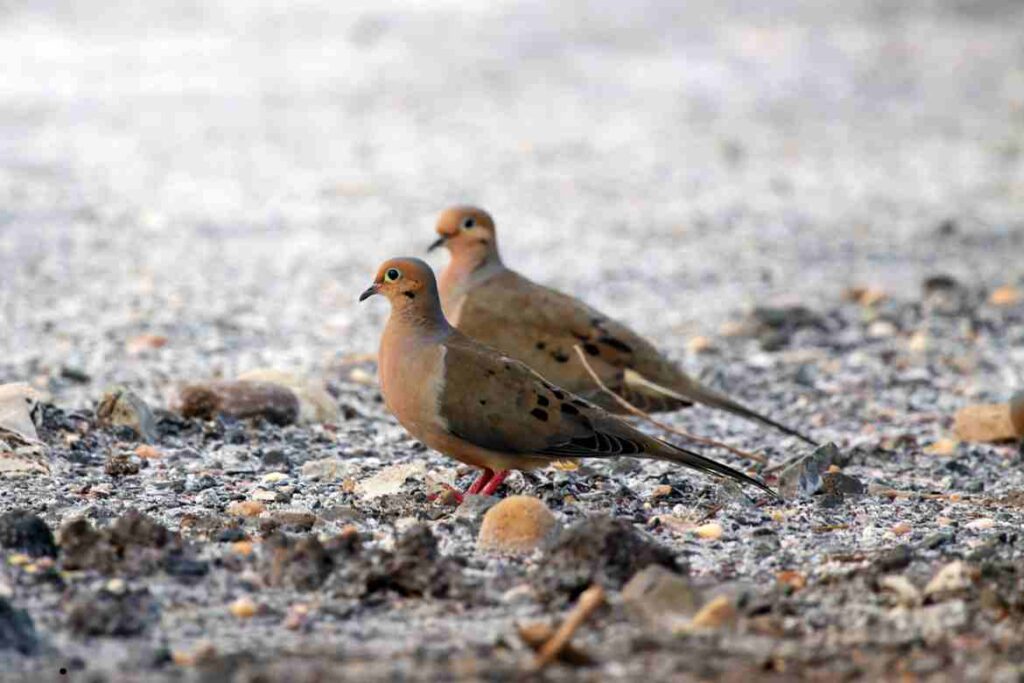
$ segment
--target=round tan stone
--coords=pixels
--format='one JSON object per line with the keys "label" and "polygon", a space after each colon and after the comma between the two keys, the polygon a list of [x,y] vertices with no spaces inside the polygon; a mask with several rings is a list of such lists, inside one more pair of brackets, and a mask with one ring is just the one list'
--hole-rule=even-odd
{"label": "round tan stone", "polygon": [[478,546],[487,551],[508,554],[527,554],[538,548],[545,538],[555,526],[556,520],[553,514],[540,499],[528,496],[513,496],[503,500],[486,512],[478,535]]}
{"label": "round tan stone", "polygon": [[1010,404],[1010,418],[1017,436],[1024,438],[1024,389],[1015,393],[1011,399]]}

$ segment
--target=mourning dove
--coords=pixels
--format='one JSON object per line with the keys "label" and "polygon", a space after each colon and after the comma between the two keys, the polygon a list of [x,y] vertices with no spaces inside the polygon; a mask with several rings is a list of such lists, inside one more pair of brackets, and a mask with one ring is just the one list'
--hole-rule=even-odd
{"label": "mourning dove", "polygon": [[360,297],[360,302],[379,293],[390,299],[391,313],[382,336],[378,359],[381,390],[387,407],[416,439],[440,452],[484,471],[467,491],[489,495],[498,488],[510,469],[531,469],[572,458],[626,456],[653,458],[681,464],[704,472],[728,477],[775,495],[764,483],[715,461],[648,436],[604,410],[552,384],[524,364],[474,340],[452,327],[443,314],[434,274],[425,262],[412,258],[395,258],[382,264],[372,285]]}
{"label": "mourning dove", "polygon": [[446,246],[451,253],[451,261],[439,279],[443,307],[450,321],[463,333],[520,360],[550,380],[616,413],[624,412],[624,408],[597,387],[581,361],[573,352],[573,347],[581,344],[590,365],[605,385],[636,406],[650,412],[679,409],[697,402],[757,421],[816,446],[813,440],[796,430],[779,423],[694,380],[646,340],[621,323],[570,296],[531,281],[503,265],[497,246],[495,223],[487,211],[471,206],[454,206],[441,213],[436,228],[439,237],[428,250]]}

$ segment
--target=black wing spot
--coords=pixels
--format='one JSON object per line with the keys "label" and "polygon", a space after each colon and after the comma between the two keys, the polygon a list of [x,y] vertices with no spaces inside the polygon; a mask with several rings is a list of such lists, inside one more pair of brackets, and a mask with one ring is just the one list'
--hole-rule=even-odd
{"label": "black wing spot", "polygon": [[414,299],[416,295],[412,292],[406,291],[402,293],[409,299]]}
{"label": "black wing spot", "polygon": [[571,330],[571,334],[577,339],[581,341],[587,341],[590,339],[590,335],[586,334],[582,334],[578,332]]}
{"label": "black wing spot", "polygon": [[573,399],[572,404],[576,406],[581,408],[585,408],[588,407],[588,403],[584,401],[581,399]]}
{"label": "black wing spot", "polygon": [[604,344],[624,353],[632,353],[633,351],[632,347],[625,343],[611,337],[603,337],[598,340]]}
{"label": "black wing spot", "polygon": [[564,400],[565,396],[564,392],[556,388],[552,387],[551,386],[550,390],[555,398],[560,401]]}
{"label": "black wing spot", "polygon": [[547,407],[550,403],[549,399],[546,397],[538,394],[537,399],[538,406]]}
{"label": "black wing spot", "polygon": [[596,345],[592,343],[587,343],[583,345],[583,347],[586,353],[591,356],[595,356],[599,355],[600,351]]}
{"label": "black wing spot", "polygon": [[489,369],[487,371],[487,375],[492,377],[496,375],[496,371]]}
{"label": "black wing spot", "polygon": [[580,412],[578,408],[571,404],[567,403],[563,403],[560,407],[561,412],[565,414],[572,415],[578,415]]}
{"label": "black wing spot", "polygon": [[546,349],[546,343],[542,341],[538,341],[535,346],[536,349],[542,351]]}
{"label": "black wing spot", "polygon": [[540,408],[536,408],[531,411],[531,415],[537,419],[543,422],[548,421],[548,412],[545,410]]}
{"label": "black wing spot", "polygon": [[555,361],[561,363],[565,363],[569,361],[570,356],[563,351],[559,350],[552,353],[552,356]]}
{"label": "black wing spot", "polygon": [[487,404],[487,400],[483,399],[481,399],[480,398],[479,403],[482,406],[486,406]]}

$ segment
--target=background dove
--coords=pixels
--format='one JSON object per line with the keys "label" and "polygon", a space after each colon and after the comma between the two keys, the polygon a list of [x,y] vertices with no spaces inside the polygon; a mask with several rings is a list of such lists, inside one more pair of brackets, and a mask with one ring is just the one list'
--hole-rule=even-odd
{"label": "background dove", "polygon": [[816,445],[812,439],[792,428],[779,423],[694,380],[644,338],[622,324],[573,297],[535,283],[503,265],[498,249],[494,221],[486,211],[472,206],[454,206],[441,213],[436,227],[439,237],[429,249],[447,246],[453,258],[440,277],[440,292],[446,316],[461,332],[520,360],[555,383],[614,412],[624,412],[622,407],[598,388],[572,350],[579,343],[588,356],[588,362],[607,386],[637,407],[650,412],[680,409],[697,402],[757,421]]}

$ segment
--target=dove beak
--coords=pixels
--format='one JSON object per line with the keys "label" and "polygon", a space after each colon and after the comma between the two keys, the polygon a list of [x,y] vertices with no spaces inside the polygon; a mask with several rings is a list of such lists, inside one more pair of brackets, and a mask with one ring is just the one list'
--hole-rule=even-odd
{"label": "dove beak", "polygon": [[436,249],[445,245],[449,237],[445,235],[442,235],[430,245],[427,250],[428,253],[433,251]]}
{"label": "dove beak", "polygon": [[359,297],[359,301],[361,302],[379,293],[380,287],[380,283],[374,283],[363,292]]}

